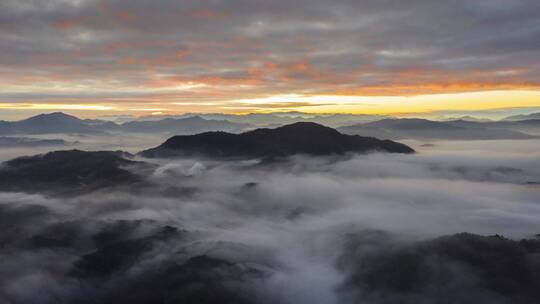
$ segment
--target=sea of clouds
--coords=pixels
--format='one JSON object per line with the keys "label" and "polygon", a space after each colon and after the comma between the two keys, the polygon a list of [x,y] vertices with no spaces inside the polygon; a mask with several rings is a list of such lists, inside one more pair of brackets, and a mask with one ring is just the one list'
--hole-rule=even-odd
{"label": "sea of clouds", "polygon": [[[363,296],[362,284],[351,284],[352,270],[361,271],[358,254],[351,258],[350,248],[383,252],[447,235],[463,232],[485,235],[503,235],[512,240],[534,237],[540,230],[540,141],[488,141],[484,142],[441,142],[426,146],[411,141],[419,153],[413,155],[375,154],[319,158],[297,156],[280,163],[266,163],[255,160],[229,162],[202,159],[144,160],[156,164],[155,170],[143,172],[147,185],[138,189],[114,188],[71,197],[46,197],[42,195],[0,192],[0,303],[106,303],[137,302],[129,298],[136,286],[148,286],[148,293],[163,294],[167,289],[196,280],[208,287],[224,290],[200,301],[269,303],[389,303],[397,298]],[[504,297],[496,296],[475,285],[477,303],[507,303]],[[215,259],[194,270],[189,270],[195,256]],[[420,291],[413,302],[433,301],[434,294]],[[452,266],[452,272],[462,273],[459,278],[476,276],[465,269]],[[197,287],[179,287],[183,296]],[[151,295],[139,295],[140,301],[153,299]],[[187,277],[170,274],[176,268]],[[161,288],[146,281],[163,281]],[[351,247],[351,236],[370,235],[355,238],[355,245]],[[398,301],[407,302],[398,294]]]}

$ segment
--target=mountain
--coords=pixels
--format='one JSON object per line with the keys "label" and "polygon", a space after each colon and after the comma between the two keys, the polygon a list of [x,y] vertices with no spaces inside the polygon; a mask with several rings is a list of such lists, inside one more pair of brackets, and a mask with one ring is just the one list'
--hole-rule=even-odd
{"label": "mountain", "polygon": [[386,119],[373,122],[353,125],[340,128],[338,130],[346,134],[353,134],[365,136],[373,136],[390,139],[449,140],[474,140],[497,139],[523,139],[536,138],[535,136],[517,131],[502,126],[498,128],[493,127],[494,122],[476,122],[461,120],[441,122],[424,119]]}
{"label": "mountain", "polygon": [[80,134],[101,133],[115,128],[117,125],[111,122],[107,122],[98,120],[83,120],[76,117],[59,112],[37,115],[21,121],[9,122],[4,121],[0,122],[0,134],[46,134],[51,133]]}
{"label": "mountain", "polygon": [[59,139],[41,139],[22,137],[0,137],[0,148],[19,147],[30,147],[53,146],[64,146],[68,144],[65,140]]}
{"label": "mountain", "polygon": [[102,134],[110,132],[153,133],[184,134],[193,134],[211,131],[218,131],[239,132],[251,127],[246,123],[232,122],[224,120],[215,120],[205,119],[197,116],[187,117],[179,119],[173,118],[168,118],[156,120],[132,121],[121,124],[109,121],[94,119],[80,119],[76,117],[59,112],[47,114],[41,114],[24,120],[11,122],[5,121],[0,121],[0,134],[8,135],[23,134],[50,134],[54,133],[75,134]]}
{"label": "mountain", "polygon": [[371,121],[375,116],[339,115],[316,115],[311,117],[301,113],[267,114],[231,115],[219,114],[200,116],[191,116],[179,118],[164,118],[156,120],[137,120],[118,124],[114,122],[96,119],[82,119],[60,112],[42,114],[19,121],[0,121],[0,136],[4,135],[39,134],[105,134],[113,132],[136,133],[159,133],[173,135],[188,135],[214,131],[223,131],[233,133],[237,133],[248,130],[254,126],[274,127],[297,122],[306,123],[319,123],[331,126],[343,126],[338,128],[341,133],[389,139],[430,139],[463,140],[494,139],[522,139],[535,138],[540,135],[540,119],[531,119],[511,121],[490,121],[484,122],[467,120],[435,121],[424,119],[386,119]]}
{"label": "mountain", "polygon": [[510,116],[503,119],[505,121],[514,121],[531,120],[540,119],[540,112],[537,113],[527,114]]}
{"label": "mountain", "polygon": [[540,119],[526,119],[528,120],[523,120],[512,122],[501,122],[499,123],[505,125],[509,128],[514,130],[528,133],[538,135],[540,136]]}
{"label": "mountain", "polygon": [[466,115],[467,116],[455,117],[445,117],[437,120],[446,121],[450,121],[461,120],[475,122],[488,122],[492,121],[492,120],[484,118],[480,118],[472,116]]}
{"label": "mountain", "polygon": [[[354,303],[438,303],[442,294],[445,298],[444,303],[511,303],[528,304],[538,302],[540,281],[539,271],[540,239],[537,237],[519,240],[508,239],[499,235],[483,236],[466,233],[461,233],[412,243],[398,244],[383,232],[366,232],[347,236],[347,252],[339,258],[340,268],[348,272],[341,289],[350,290]],[[368,240],[371,250],[362,249]]]}
{"label": "mountain", "polygon": [[386,116],[376,115],[348,114],[314,114],[299,112],[278,112],[274,113],[261,113],[239,114],[207,113],[191,113],[180,115],[162,115],[144,116],[139,118],[140,121],[154,121],[169,118],[179,119],[193,116],[197,116],[209,120],[225,120],[231,122],[247,124],[259,127],[269,127],[278,126],[300,122],[313,122],[332,127],[338,127],[363,122],[370,122],[386,118]]}
{"label": "mountain", "polygon": [[[168,261],[144,268],[142,274],[137,279],[129,280],[119,288],[103,291],[95,302],[100,303],[126,303],[135,304],[162,303],[233,304],[241,304],[256,303],[247,286],[252,285],[254,281],[260,282],[271,273],[263,271],[253,263],[237,263],[204,255],[198,255],[181,262],[177,261]],[[169,226],[168,231],[159,233],[160,235],[117,242],[86,255],[75,263],[75,268],[70,275],[82,281],[96,280],[103,281],[109,278],[107,270],[114,274],[122,273],[122,268],[133,267],[150,251],[164,242],[172,243],[180,241],[178,237],[174,238],[177,229]],[[79,300],[69,303],[81,303]]]}
{"label": "mountain", "polygon": [[232,134],[224,132],[210,132],[187,136],[174,136],[158,147],[140,152],[143,157],[167,157],[197,155],[224,158],[265,158],[282,157],[297,154],[320,155],[343,154],[349,152],[366,152],[377,151],[395,153],[411,153],[415,151],[407,146],[396,142],[367,137],[344,135],[334,129],[314,123],[300,122],[273,129],[259,129],[239,134]]}
{"label": "mountain", "polygon": [[126,154],[122,152],[104,151],[89,152],[77,150],[57,151],[44,154],[16,158],[5,162],[0,165],[0,191],[42,192],[52,194],[59,194],[76,193],[82,191],[87,191],[119,185],[133,183],[139,181],[139,177],[126,168],[143,164],[125,158]]}
{"label": "mountain", "polygon": [[480,123],[476,122],[465,121],[459,120],[448,122],[450,124],[461,127],[472,128],[483,128],[495,130],[506,130],[524,133],[536,136],[540,136],[540,119],[526,119],[528,120],[506,121],[497,121]]}
{"label": "mountain", "polygon": [[192,134],[211,131],[217,131],[240,132],[251,126],[245,123],[236,123],[224,120],[210,120],[202,118],[198,116],[191,116],[193,117],[181,118],[182,119],[167,118],[155,121],[135,121],[127,122],[121,125],[121,130],[127,132],[140,132],[144,133],[149,132],[154,132],[180,134]]}

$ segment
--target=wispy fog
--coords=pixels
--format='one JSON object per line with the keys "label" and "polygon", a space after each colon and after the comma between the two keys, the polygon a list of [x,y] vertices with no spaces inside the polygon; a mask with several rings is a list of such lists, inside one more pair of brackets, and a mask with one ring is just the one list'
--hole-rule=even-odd
{"label": "wispy fog", "polygon": [[[363,285],[354,283],[350,273],[361,265],[351,262],[351,236],[371,231],[379,240],[375,242],[369,238],[356,238],[355,248],[375,248],[387,253],[391,248],[460,232],[488,235],[499,234],[514,239],[531,237],[540,231],[540,141],[488,141],[484,142],[439,142],[426,146],[418,142],[409,142],[419,153],[412,155],[369,154],[338,158],[294,157],[284,163],[268,164],[255,161],[223,162],[195,159],[151,160],[160,166],[147,178],[149,185],[130,192],[122,190],[99,192],[68,198],[48,197],[18,193],[0,193],[0,274],[0,303],[108,303],[129,297],[131,284],[142,284],[155,277],[177,284],[179,279],[159,276],[176,267],[185,267],[190,258],[204,256],[226,261],[217,273],[211,272],[210,277],[221,280],[219,286],[246,296],[249,302],[266,303],[360,303]],[[504,299],[482,291],[475,296],[479,303],[506,303]],[[104,249],[122,244],[120,261]],[[367,303],[390,303],[386,298],[368,297]],[[470,277],[467,269],[456,266],[450,271]],[[421,299],[429,303],[436,295],[424,292]],[[93,263],[100,264],[101,274],[87,266]],[[89,254],[96,252],[105,256],[97,262]],[[139,143],[131,143],[126,148],[134,153]],[[151,246],[131,247],[138,240]],[[174,232],[164,234],[163,227],[176,228]],[[97,144],[94,148],[117,149],[124,141],[117,147],[107,147]],[[33,155],[36,151],[19,151]],[[2,160],[9,155],[2,151]]]}
{"label": "wispy fog", "polygon": [[110,134],[100,135],[79,135],[51,134],[37,135],[33,134],[27,137],[39,139],[62,139],[66,141],[66,146],[47,146],[26,148],[24,147],[4,147],[0,146],[0,162],[24,155],[31,155],[58,150],[78,149],[91,151],[96,150],[121,150],[132,153],[138,152],[149,147],[156,146],[171,136],[164,134],[146,134],[134,133]]}

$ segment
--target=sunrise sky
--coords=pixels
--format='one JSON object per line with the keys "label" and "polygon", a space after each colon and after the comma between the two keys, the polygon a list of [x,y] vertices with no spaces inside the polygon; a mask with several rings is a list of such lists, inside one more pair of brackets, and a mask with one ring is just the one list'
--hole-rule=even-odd
{"label": "sunrise sky", "polygon": [[15,119],[42,112],[62,111],[88,117],[112,114],[148,115],[193,112],[249,113],[254,112],[297,111],[312,113],[352,113],[409,115],[455,111],[480,113],[485,110],[514,109],[531,112],[540,110],[540,0],[461,0],[451,1],[417,0],[402,1],[394,0],[214,0],[1,0],[0,5],[0,119]]}

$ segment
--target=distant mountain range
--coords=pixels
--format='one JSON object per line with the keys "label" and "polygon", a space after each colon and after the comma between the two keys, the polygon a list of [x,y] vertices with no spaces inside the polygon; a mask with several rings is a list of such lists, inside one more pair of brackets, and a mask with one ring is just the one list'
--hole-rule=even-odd
{"label": "distant mountain range", "polygon": [[481,128],[493,130],[507,130],[514,131],[536,136],[540,135],[540,119],[525,119],[527,120],[511,121],[500,121],[482,122],[484,123],[466,121],[458,120],[450,122],[452,125],[464,127],[469,128]]}
{"label": "distant mountain range", "polygon": [[196,116],[166,117],[145,117],[120,124],[110,121],[103,120],[81,119],[61,112],[42,114],[20,121],[0,121],[0,135],[9,136],[25,134],[95,134],[120,133],[157,133],[171,135],[189,135],[213,131],[223,131],[231,133],[239,133],[254,129],[258,126],[276,127],[297,122],[314,122],[333,127],[339,126],[338,130],[344,134],[357,135],[387,139],[452,140],[513,139],[530,139],[540,137],[540,119],[530,119],[538,116],[538,113],[519,117],[528,119],[518,120],[517,116],[500,121],[484,121],[468,119],[462,119],[446,121],[437,121],[413,118],[388,118],[373,120],[382,117],[365,115],[333,115],[311,116],[304,113],[258,114],[239,115],[219,114],[205,114],[205,117]]}
{"label": "distant mountain range", "polygon": [[128,132],[157,133],[182,134],[193,134],[211,131],[218,131],[239,132],[251,127],[249,124],[243,123],[230,122],[225,120],[209,120],[196,116],[179,119],[167,118],[155,121],[133,121],[122,124],[119,128],[122,131]]}
{"label": "distant mountain range", "polygon": [[266,158],[283,157],[297,154],[320,155],[343,154],[349,152],[367,152],[376,151],[394,153],[414,153],[413,149],[403,144],[387,140],[379,140],[375,138],[345,135],[340,133],[334,129],[314,123],[301,122],[272,129],[259,129],[239,134],[233,134],[222,132],[210,132],[188,136],[174,136],[156,148],[145,150],[139,154],[145,157],[166,157],[199,155],[200,156],[224,158]]}
{"label": "distant mountain range", "polygon": [[146,121],[149,120],[154,121],[169,118],[173,118],[177,119],[195,116],[201,117],[208,120],[224,120],[232,122],[247,124],[257,127],[273,127],[300,122],[313,122],[325,125],[333,128],[346,125],[362,122],[370,122],[387,118],[389,116],[375,115],[349,114],[311,114],[299,112],[281,112],[277,113],[261,113],[241,114],[203,113],[196,113],[186,114],[178,116],[173,115],[143,116],[136,120]]}
{"label": "distant mountain range", "polygon": [[449,117],[451,118],[446,117],[439,119],[436,120],[445,121],[451,121],[460,120],[476,122],[489,122],[494,120],[482,118],[478,118],[473,116],[465,115],[467,116],[455,117]]}
{"label": "distant mountain range", "polygon": [[189,117],[178,119],[169,118],[155,121],[134,121],[118,124],[110,121],[100,120],[80,119],[76,117],[59,112],[47,114],[41,114],[24,120],[12,122],[4,121],[0,121],[0,134],[6,135],[25,134],[52,134],[56,133],[71,134],[103,134],[109,132],[130,132],[135,133],[139,132],[148,133],[187,134],[192,134],[210,131],[218,131],[239,132],[251,126],[248,124],[231,122],[223,120],[210,120],[199,117]]}
{"label": "distant mountain range", "polygon": [[59,112],[47,114],[41,114],[24,120],[12,122],[0,121],[0,134],[8,135],[17,134],[46,134],[53,133],[76,134],[84,134],[101,133],[116,128],[116,124],[111,122],[96,120],[82,120],[76,117]]}
{"label": "distant mountain range", "polygon": [[539,113],[535,113],[522,115],[516,115],[507,117],[502,120],[508,121],[512,121],[529,120],[533,120],[540,119],[540,111]]}
{"label": "distant mountain range", "polygon": [[539,137],[523,132],[528,131],[533,133],[540,130],[540,120],[536,121],[527,121],[532,124],[527,128],[527,122],[477,122],[464,120],[444,121],[445,122],[422,119],[385,119],[379,121],[352,125],[338,128],[339,131],[346,134],[352,134],[389,139],[447,140],[478,140],[501,139],[530,139]]}

